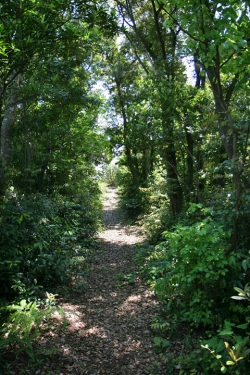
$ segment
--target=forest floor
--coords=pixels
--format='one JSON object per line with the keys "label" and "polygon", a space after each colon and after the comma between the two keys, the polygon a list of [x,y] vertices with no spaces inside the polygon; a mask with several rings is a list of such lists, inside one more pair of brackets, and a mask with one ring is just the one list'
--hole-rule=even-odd
{"label": "forest floor", "polygon": [[[37,362],[34,368],[25,365],[24,357],[20,357],[16,367],[16,371],[10,374],[65,375],[81,375],[85,374],[92,375],[138,375],[155,374],[160,375],[165,373],[161,367],[158,355],[154,351],[153,339],[154,335],[150,327],[159,305],[150,289],[142,283],[136,273],[136,266],[133,260],[133,255],[136,244],[142,243],[145,239],[139,227],[124,224],[122,213],[118,207],[116,189],[109,187],[104,195],[103,220],[104,220],[103,231],[98,235],[97,248],[92,257],[89,268],[86,288],[80,293],[73,292],[67,298],[60,302],[61,307],[66,311],[67,326],[65,331],[50,330],[40,341],[39,346],[55,353],[45,357],[37,367]],[[124,275],[130,275],[127,279]]]}

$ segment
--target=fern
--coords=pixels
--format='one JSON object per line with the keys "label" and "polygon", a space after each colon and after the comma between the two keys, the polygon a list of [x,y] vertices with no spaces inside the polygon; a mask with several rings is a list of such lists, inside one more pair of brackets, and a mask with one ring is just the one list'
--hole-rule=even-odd
{"label": "fern", "polygon": [[7,310],[15,312],[11,313],[6,323],[4,323],[1,330],[0,343],[0,349],[11,345],[15,345],[18,347],[18,351],[25,351],[33,360],[34,354],[32,342],[39,334],[39,327],[45,318],[50,315],[57,311],[63,316],[63,311],[57,307],[50,307],[40,311],[35,301],[27,303],[27,300],[21,300],[19,305],[13,305],[7,306]]}

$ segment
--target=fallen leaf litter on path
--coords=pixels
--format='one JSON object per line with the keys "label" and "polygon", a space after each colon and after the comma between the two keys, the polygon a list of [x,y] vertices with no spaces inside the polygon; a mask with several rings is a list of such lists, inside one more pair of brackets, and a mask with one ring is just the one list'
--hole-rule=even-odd
{"label": "fallen leaf litter on path", "polygon": [[[117,205],[117,194],[114,188],[109,188],[104,197],[104,229],[99,235],[100,242],[99,248],[90,265],[86,290],[80,294],[72,293],[67,302],[61,304],[62,308],[66,310],[67,328],[63,333],[50,332],[49,337],[44,337],[40,344],[44,348],[56,348],[57,352],[41,364],[41,368],[35,374],[44,375],[67,375],[71,374],[78,375],[133,375],[144,375],[151,374],[153,362],[159,362],[159,358],[153,347],[153,333],[150,328],[158,303],[151,291],[135,276],[131,282],[122,282],[118,276],[129,274],[133,274],[136,270],[133,260],[132,255],[135,244],[142,242],[143,238],[139,232],[139,228],[122,224],[122,215]],[[159,369],[159,375],[164,373]]]}

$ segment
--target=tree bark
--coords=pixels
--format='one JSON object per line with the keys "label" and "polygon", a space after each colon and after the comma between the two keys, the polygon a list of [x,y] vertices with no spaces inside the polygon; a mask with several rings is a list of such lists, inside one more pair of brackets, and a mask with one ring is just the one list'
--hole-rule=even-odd
{"label": "tree bark", "polygon": [[235,189],[235,216],[233,224],[233,230],[231,246],[228,251],[228,253],[234,250],[237,245],[239,221],[240,201],[241,195],[243,190],[242,187],[241,175],[243,170],[237,162],[238,155],[237,154],[237,147],[238,133],[236,128],[235,128],[229,107],[229,103],[233,92],[233,88],[237,82],[237,77],[232,81],[232,85],[229,88],[226,96],[224,96],[220,79],[219,59],[216,66],[209,67],[207,70],[207,74],[210,82],[213,93],[215,105],[215,111],[218,117],[219,132],[228,158],[231,163],[231,167]]}
{"label": "tree bark", "polygon": [[173,126],[169,120],[165,105],[165,100],[163,100],[162,107],[162,120],[163,130],[164,152],[163,154],[165,162],[167,175],[167,192],[169,200],[170,206],[170,211],[173,216],[180,214],[182,210],[183,198],[183,192],[182,187],[179,180],[177,165],[175,145],[174,138],[174,131]]}
{"label": "tree bark", "polygon": [[17,104],[18,77],[17,75],[15,79],[12,83],[10,89],[9,87],[8,96],[6,103],[1,126],[1,140],[0,147],[1,145],[0,156],[0,197],[4,194],[5,190],[8,180],[7,175],[7,171],[11,158],[12,134],[12,132],[16,116]]}
{"label": "tree bark", "polygon": [[186,123],[185,125],[185,130],[187,145],[187,155],[186,159],[187,163],[187,174],[186,183],[188,190],[187,198],[189,202],[191,198],[191,193],[193,189],[194,171],[194,163],[193,159],[194,147],[194,142],[192,133],[191,133],[189,128]]}

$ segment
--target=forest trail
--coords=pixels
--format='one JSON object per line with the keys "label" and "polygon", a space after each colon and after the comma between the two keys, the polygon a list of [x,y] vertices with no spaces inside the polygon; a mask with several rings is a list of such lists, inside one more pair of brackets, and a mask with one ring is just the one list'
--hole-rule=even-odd
{"label": "forest trail", "polygon": [[66,310],[67,330],[59,334],[51,332],[51,338],[45,338],[41,345],[57,348],[57,353],[50,358],[49,362],[43,364],[40,375],[52,374],[57,375],[79,374],[98,375],[144,375],[152,373],[152,365],[157,359],[157,355],[154,351],[152,339],[154,333],[149,329],[158,304],[151,291],[136,277],[130,283],[118,278],[120,275],[131,274],[136,270],[132,256],[134,246],[143,240],[137,227],[122,225],[122,215],[117,205],[117,194],[114,188],[109,188],[104,196],[104,205],[103,209],[104,221],[104,229],[99,235],[100,244],[96,254],[92,260],[89,271],[86,290],[80,294],[72,294],[62,306]]}

